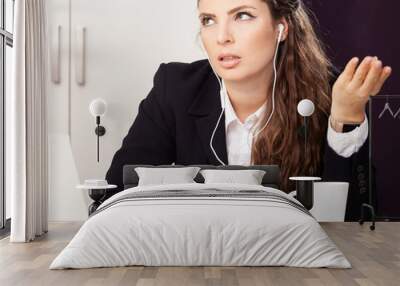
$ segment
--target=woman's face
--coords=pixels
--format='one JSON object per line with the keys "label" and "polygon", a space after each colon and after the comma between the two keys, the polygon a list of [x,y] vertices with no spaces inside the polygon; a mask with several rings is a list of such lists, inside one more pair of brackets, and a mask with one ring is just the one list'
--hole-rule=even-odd
{"label": "woman's face", "polygon": [[[279,32],[274,22],[268,6],[263,0],[200,0],[198,6],[201,39],[210,59],[212,65],[217,73],[226,81],[239,81],[258,76],[267,75],[268,69],[272,67],[272,63],[277,41],[277,37]],[[227,58],[221,59],[222,54],[232,54],[240,57],[232,59]]]}

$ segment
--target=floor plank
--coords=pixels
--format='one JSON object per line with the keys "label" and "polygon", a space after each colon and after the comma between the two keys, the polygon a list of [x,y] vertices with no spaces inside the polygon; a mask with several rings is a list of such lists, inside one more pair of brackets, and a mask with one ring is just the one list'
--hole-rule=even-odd
{"label": "floor plank", "polygon": [[400,222],[378,222],[375,231],[370,231],[367,225],[360,226],[356,223],[325,223],[321,224],[330,237],[344,253],[352,264],[353,269],[316,269],[281,267],[145,267],[141,266],[87,269],[81,270],[60,270],[52,271],[48,269],[51,262],[67,244],[83,224],[79,222],[69,223],[50,223],[49,232],[31,243],[9,243],[9,238],[0,240],[0,286],[37,285],[65,285],[69,286],[80,285],[88,286],[95,285],[178,286],[182,285],[205,286],[225,285],[230,286],[299,285],[311,286],[318,285],[340,285],[383,286],[399,285],[400,261]]}

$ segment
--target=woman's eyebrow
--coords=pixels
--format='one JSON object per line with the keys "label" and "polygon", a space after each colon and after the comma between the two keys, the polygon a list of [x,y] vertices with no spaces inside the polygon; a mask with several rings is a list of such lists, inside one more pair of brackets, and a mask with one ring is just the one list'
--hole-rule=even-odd
{"label": "woman's eyebrow", "polygon": [[[248,8],[255,9],[257,8],[247,5],[242,5],[240,6],[239,6],[230,10],[229,12],[228,10],[228,15],[235,13],[235,12],[244,8]],[[216,17],[215,16],[214,14],[206,13],[200,13],[199,18],[201,18],[203,16],[212,16]]]}

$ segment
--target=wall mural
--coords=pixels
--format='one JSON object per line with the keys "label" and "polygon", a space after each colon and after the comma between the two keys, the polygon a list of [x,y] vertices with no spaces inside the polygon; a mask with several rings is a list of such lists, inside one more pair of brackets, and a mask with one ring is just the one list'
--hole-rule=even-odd
{"label": "wall mural", "polygon": [[[319,24],[317,31],[327,47],[327,51],[333,62],[341,71],[347,62],[354,56],[361,58],[368,56],[378,56],[386,65],[390,65],[393,71],[391,76],[386,82],[379,95],[372,98],[368,112],[371,131],[371,164],[375,180],[371,181],[372,191],[372,199],[376,208],[378,216],[388,218],[400,218],[400,209],[398,205],[400,198],[396,177],[396,170],[399,170],[400,156],[400,98],[400,80],[399,76],[400,66],[400,60],[396,53],[400,48],[400,42],[397,25],[394,20],[398,15],[400,8],[400,1],[396,0],[338,0],[334,1],[316,0],[305,0],[304,2],[311,8]],[[367,200],[365,196],[367,188],[363,180],[358,180],[358,191],[361,195],[361,201]],[[369,152],[367,148],[362,152]],[[354,172],[358,171],[356,165]]]}

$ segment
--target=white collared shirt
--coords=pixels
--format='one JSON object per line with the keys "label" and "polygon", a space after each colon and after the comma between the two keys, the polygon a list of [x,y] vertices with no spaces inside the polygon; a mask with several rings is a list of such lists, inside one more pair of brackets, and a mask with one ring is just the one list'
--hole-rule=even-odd
{"label": "white collared shirt", "polygon": [[261,125],[257,123],[261,118],[266,108],[266,102],[255,112],[248,116],[243,123],[239,119],[236,114],[233,108],[229,99],[229,96],[225,95],[225,100],[226,104],[225,111],[225,121],[226,139],[228,159],[228,164],[250,165],[251,155],[251,149],[253,138],[253,134],[255,134],[257,126]]}
{"label": "white collared shirt", "polygon": [[[248,116],[243,123],[238,118],[227,93],[225,93],[225,101],[226,105],[225,110],[225,119],[226,141],[228,160],[228,165],[250,165],[251,159],[251,148],[254,134],[261,128],[259,121],[266,109],[266,102],[256,111]],[[368,136],[368,121],[365,115],[365,120],[361,125],[350,132],[343,133],[337,132],[328,123],[327,138],[329,146],[339,155],[343,157],[350,157],[353,153],[357,152],[364,143]],[[221,105],[223,104],[221,97]],[[222,84],[224,85],[223,79]]]}

